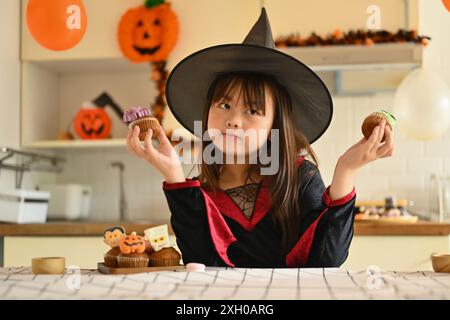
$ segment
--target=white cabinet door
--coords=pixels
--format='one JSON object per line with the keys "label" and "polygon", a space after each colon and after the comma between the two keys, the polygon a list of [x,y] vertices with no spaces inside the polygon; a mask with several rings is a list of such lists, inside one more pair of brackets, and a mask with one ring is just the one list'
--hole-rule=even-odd
{"label": "white cabinet door", "polygon": [[103,237],[4,237],[4,267],[10,267],[31,266],[31,259],[37,257],[66,257],[66,266],[72,265],[88,269],[97,269],[97,263],[103,261],[103,255],[108,251],[108,247],[103,242]]}
{"label": "white cabinet door", "polygon": [[377,266],[383,270],[409,271],[426,270],[432,270],[430,255],[434,253],[443,253],[448,252],[450,248],[449,241],[450,237],[445,235],[443,236],[355,236],[352,242],[349,256],[343,267],[354,270],[364,270],[371,265]]}

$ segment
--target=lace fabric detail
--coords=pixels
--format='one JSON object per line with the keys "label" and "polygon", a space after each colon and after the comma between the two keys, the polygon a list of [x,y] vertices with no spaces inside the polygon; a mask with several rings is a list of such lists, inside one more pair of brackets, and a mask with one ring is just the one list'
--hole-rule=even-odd
{"label": "lace fabric detail", "polygon": [[257,195],[260,183],[251,183],[244,185],[224,190],[231,198],[235,204],[239,207],[244,215],[249,219],[252,217],[254,210]]}

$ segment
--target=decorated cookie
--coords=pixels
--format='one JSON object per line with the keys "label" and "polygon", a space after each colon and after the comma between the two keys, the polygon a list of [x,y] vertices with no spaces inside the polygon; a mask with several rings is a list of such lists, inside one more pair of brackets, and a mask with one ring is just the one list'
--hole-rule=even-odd
{"label": "decorated cookie", "polygon": [[168,230],[168,224],[158,226],[147,229],[144,231],[146,239],[150,244],[154,250],[154,251],[158,251],[162,249],[163,248],[167,248],[171,246],[170,243],[169,235]]}
{"label": "decorated cookie", "polygon": [[119,243],[122,238],[125,237],[125,229],[122,227],[112,227],[104,231],[104,243],[112,248],[104,255],[104,262],[106,266],[111,267],[118,267],[118,262],[117,258],[120,253]]}

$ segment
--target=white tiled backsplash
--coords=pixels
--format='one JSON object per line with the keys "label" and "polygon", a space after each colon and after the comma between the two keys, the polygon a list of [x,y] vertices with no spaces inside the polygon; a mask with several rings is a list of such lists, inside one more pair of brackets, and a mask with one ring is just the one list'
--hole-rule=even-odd
{"label": "white tiled backsplash", "polygon": [[[125,191],[131,220],[149,220],[157,222],[166,222],[170,215],[162,189],[162,177],[149,164],[127,153],[125,149],[112,149],[108,150],[77,150],[64,153],[67,160],[64,171],[57,178],[58,182],[73,182],[93,185],[92,219],[117,219],[119,215],[119,172],[108,165],[113,161],[122,161],[125,165]],[[394,134],[396,146],[393,157],[379,160],[363,168],[359,173],[356,183],[358,199],[382,199],[387,195],[414,200],[419,208],[427,210],[428,202],[428,180],[431,172],[450,173],[450,133],[448,132],[443,138],[430,142],[415,141],[408,138],[397,129]],[[319,157],[319,167],[326,185],[330,184],[338,156],[362,137],[360,127],[364,118],[373,111],[383,108],[391,111],[393,95],[384,93],[371,96],[334,97],[334,117],[329,129],[313,146]],[[186,164],[185,170],[186,174],[192,166]]]}

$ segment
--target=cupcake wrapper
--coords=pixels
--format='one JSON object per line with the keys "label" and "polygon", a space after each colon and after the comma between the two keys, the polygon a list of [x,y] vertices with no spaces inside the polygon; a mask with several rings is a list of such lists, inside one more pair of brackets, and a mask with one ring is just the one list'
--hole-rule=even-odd
{"label": "cupcake wrapper", "polygon": [[[378,112],[374,112],[374,113],[367,117],[363,123],[361,129],[365,137],[368,139],[372,133],[375,126],[376,127],[384,118],[386,121],[386,125],[390,127],[391,131],[393,128],[387,116],[382,113]],[[384,135],[381,141],[382,142],[386,141]]]}
{"label": "cupcake wrapper", "polygon": [[162,266],[160,267],[169,266],[178,266],[180,263],[180,259],[158,259],[151,257],[149,258],[150,262],[150,266]]}
{"label": "cupcake wrapper", "polygon": [[125,257],[119,256],[118,258],[117,256],[118,265],[119,267],[128,268],[134,268],[147,267],[149,262],[149,258],[137,257]]}
{"label": "cupcake wrapper", "polygon": [[117,256],[109,255],[110,254],[105,254],[104,257],[104,262],[107,267],[117,268],[118,267],[118,263]]}
{"label": "cupcake wrapper", "polygon": [[147,133],[148,129],[152,129],[153,131],[153,139],[156,139],[156,134],[160,128],[160,125],[158,120],[154,118],[150,117],[144,117],[146,118],[141,118],[134,121],[129,124],[130,129],[134,128],[134,126],[138,125],[140,129],[140,133],[139,136],[140,140],[144,140]]}
{"label": "cupcake wrapper", "polygon": [[371,121],[376,121],[378,123],[382,121],[380,120],[385,120],[387,125],[389,126],[392,131],[393,129],[390,119],[385,115],[385,114],[377,112],[376,112],[369,117],[374,120]]}

